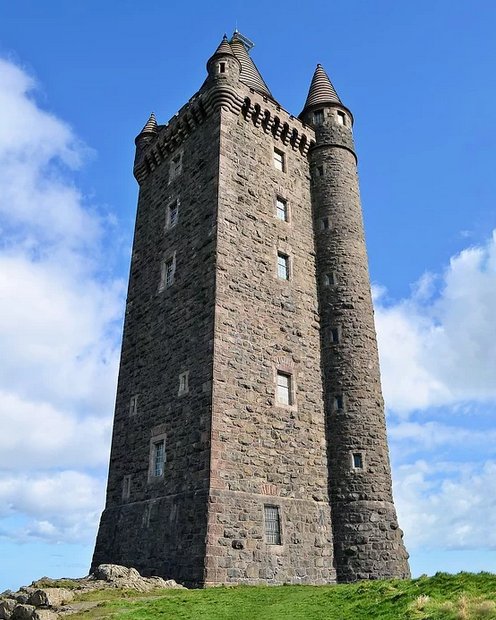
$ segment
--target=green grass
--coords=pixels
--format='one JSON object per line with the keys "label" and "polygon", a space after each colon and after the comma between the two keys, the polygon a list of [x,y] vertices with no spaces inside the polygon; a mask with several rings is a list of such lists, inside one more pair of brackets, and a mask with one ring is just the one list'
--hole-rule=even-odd
{"label": "green grass", "polygon": [[496,575],[487,573],[450,575],[445,573],[439,573],[432,577],[422,577],[409,581],[377,581],[335,586],[225,587],[202,590],[168,590],[140,596],[136,594],[112,592],[105,602],[88,612],[70,616],[71,620],[98,620],[107,618],[127,620],[190,620],[412,620],[496,620]]}

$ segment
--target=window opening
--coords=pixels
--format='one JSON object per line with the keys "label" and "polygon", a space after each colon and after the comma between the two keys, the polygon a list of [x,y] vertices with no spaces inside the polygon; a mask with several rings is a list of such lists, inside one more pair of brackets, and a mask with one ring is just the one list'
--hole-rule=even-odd
{"label": "window opening", "polygon": [[274,148],[274,156],[273,154],[274,164],[275,168],[280,171],[285,171],[285,162],[284,153],[278,149]]}
{"label": "window opening", "polygon": [[363,467],[363,458],[361,453],[353,453],[352,457],[353,459],[353,467],[356,469],[362,469]]}
{"label": "window opening", "polygon": [[165,440],[161,440],[153,444],[153,476],[158,477],[163,476],[164,472],[165,456]]}
{"label": "window opening", "polygon": [[281,543],[281,533],[280,522],[279,507],[266,505],[264,507],[265,531],[265,539],[267,544],[280,545]]}
{"label": "window opening", "polygon": [[179,388],[178,395],[186,394],[189,390],[189,371],[185,371],[179,375]]}
{"label": "window opening", "polygon": [[278,404],[285,405],[292,405],[292,378],[290,374],[278,371],[277,373],[276,386],[276,400]]}
{"label": "window opening", "polygon": [[313,115],[314,120],[314,124],[319,125],[321,125],[324,121],[324,111],[322,110],[316,110]]}
{"label": "window opening", "polygon": [[276,201],[276,211],[277,217],[279,220],[287,222],[288,220],[288,210],[287,201],[277,196]]}
{"label": "window opening", "polygon": [[178,218],[178,213],[179,205],[177,200],[169,204],[167,212],[167,222],[166,226],[168,229],[172,228],[177,224]]}
{"label": "window opening", "polygon": [[345,113],[339,110],[338,109],[337,114],[339,124],[344,125],[346,125],[346,117]]}
{"label": "window opening", "polygon": [[277,274],[279,279],[289,280],[289,257],[282,253],[278,253],[277,258]]}
{"label": "window opening", "polygon": [[130,400],[129,405],[129,415],[136,415],[138,411],[138,395],[133,395]]}

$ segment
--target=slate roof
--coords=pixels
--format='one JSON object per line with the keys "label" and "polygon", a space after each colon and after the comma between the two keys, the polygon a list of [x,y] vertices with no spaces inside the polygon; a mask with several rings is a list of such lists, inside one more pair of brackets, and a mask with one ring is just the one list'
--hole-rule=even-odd
{"label": "slate roof", "polygon": [[305,104],[304,109],[317,105],[323,105],[329,103],[335,103],[342,104],[342,103],[327,74],[323,68],[322,65],[318,64],[313,76],[308,95]]}
{"label": "slate roof", "polygon": [[274,98],[253,61],[249,55],[248,50],[236,31],[233,35],[230,42],[230,46],[234,54],[241,64],[241,69],[240,80],[245,84],[260,93],[265,94],[272,98]]}

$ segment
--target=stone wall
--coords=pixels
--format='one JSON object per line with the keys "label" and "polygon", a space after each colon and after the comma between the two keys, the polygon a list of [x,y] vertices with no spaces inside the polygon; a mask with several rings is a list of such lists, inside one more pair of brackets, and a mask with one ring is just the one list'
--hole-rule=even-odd
{"label": "stone wall", "polygon": [[[268,583],[324,583],[334,580],[331,523],[327,492],[327,469],[320,365],[319,330],[308,162],[300,150],[275,138],[270,130],[229,112],[222,112],[218,226],[212,445],[211,499],[209,510],[206,582]],[[264,504],[279,506],[282,532],[281,545],[268,544],[264,533]],[[276,402],[276,373],[278,369],[289,373],[294,385],[294,404],[285,407]],[[277,251],[283,251],[290,259],[290,280],[277,278]],[[277,196],[287,201],[289,221],[280,221],[276,215]],[[277,171],[274,165],[274,147],[285,154],[285,172]],[[260,98],[260,104],[285,121],[284,112]],[[251,92],[252,103],[258,98]],[[302,127],[295,118],[292,123]]]}
{"label": "stone wall", "polygon": [[[218,175],[219,117],[211,116],[200,130],[193,133],[141,184],[133,250],[115,414],[106,509],[103,514],[92,567],[104,562],[134,566],[146,574],[157,574],[190,583],[202,581],[209,476],[210,425],[215,271],[215,237]],[[166,457],[163,476],[150,476],[150,452],[154,437],[165,437]],[[169,287],[161,287],[162,263],[170,257],[175,259],[174,283]],[[167,209],[174,200],[179,200],[177,225],[167,229]],[[179,394],[179,374],[188,372],[188,393]],[[181,173],[171,180],[172,161],[180,153]],[[130,476],[129,497],[123,497],[124,478]],[[137,412],[130,412],[130,401],[137,395]]]}

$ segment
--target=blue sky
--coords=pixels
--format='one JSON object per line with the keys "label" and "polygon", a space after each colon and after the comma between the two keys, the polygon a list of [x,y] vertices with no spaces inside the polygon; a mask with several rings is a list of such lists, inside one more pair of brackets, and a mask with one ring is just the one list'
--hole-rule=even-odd
{"label": "blue sky", "polygon": [[324,65],[341,97],[354,113],[362,194],[388,418],[396,502],[414,574],[462,570],[496,570],[496,264],[495,213],[496,5],[491,1],[469,2],[438,0],[325,3],[315,1],[200,3],[159,2],[21,1],[0,4],[0,558],[0,589],[19,586],[41,576],[82,575],[87,571],[103,502],[122,317],[137,192],[132,172],[134,138],[152,110],[164,124],[199,87],[205,76],[205,63],[223,36],[237,27],[257,44],[251,54],[278,101],[294,115],[300,112],[317,61]]}

